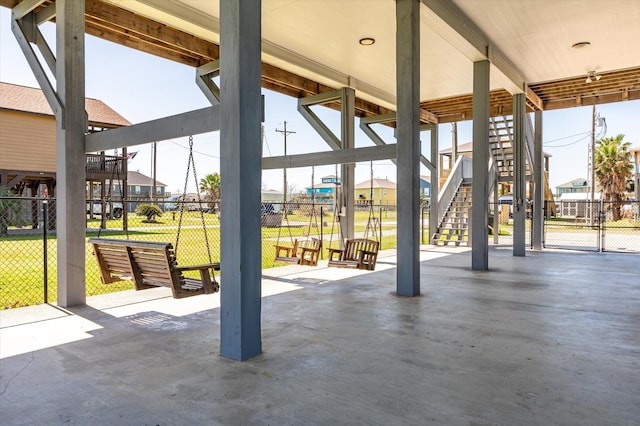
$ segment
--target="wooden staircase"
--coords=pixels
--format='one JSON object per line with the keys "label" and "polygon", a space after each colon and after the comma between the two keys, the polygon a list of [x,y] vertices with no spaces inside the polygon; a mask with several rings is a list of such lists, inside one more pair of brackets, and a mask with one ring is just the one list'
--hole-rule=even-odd
{"label": "wooden staircase", "polygon": [[[514,173],[514,149],[513,145],[514,129],[513,116],[506,117],[492,117],[490,120],[489,134],[490,156],[494,159],[498,175],[501,180],[512,180]],[[525,175],[531,175],[531,170],[530,159],[525,154]]]}
{"label": "wooden staircase", "polygon": [[463,181],[457,190],[449,206],[437,232],[433,236],[432,242],[434,245],[447,246],[468,246],[469,236],[469,209],[471,205],[471,181]]}

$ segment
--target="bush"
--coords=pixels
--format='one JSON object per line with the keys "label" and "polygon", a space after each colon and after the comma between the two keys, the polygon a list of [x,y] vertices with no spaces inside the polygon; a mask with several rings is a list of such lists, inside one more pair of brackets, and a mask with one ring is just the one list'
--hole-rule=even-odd
{"label": "bush", "polygon": [[140,216],[145,216],[147,219],[143,222],[148,222],[152,223],[156,222],[155,218],[162,216],[162,210],[158,206],[151,204],[140,204],[136,209],[136,214]]}

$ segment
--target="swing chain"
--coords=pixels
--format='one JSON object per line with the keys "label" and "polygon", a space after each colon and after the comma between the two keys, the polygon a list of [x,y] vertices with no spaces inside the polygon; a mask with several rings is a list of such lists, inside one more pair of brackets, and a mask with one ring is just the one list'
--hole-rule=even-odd
{"label": "swing chain", "polygon": [[209,241],[208,238],[202,205],[194,158],[193,153],[193,136],[189,135],[189,154],[187,170],[185,178],[181,208],[180,213],[177,233],[176,237],[175,250],[176,256],[177,254],[179,241],[184,211],[186,203],[187,185],[188,185],[189,173],[192,166],[196,188],[196,192],[198,204],[198,211],[199,209],[202,224],[209,262],[212,263],[212,259]]}

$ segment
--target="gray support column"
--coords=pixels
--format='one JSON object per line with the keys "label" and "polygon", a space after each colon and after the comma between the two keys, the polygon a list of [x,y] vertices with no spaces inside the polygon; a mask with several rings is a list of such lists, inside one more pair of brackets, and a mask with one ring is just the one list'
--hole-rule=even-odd
{"label": "gray support column", "polygon": [[535,110],[535,117],[534,142],[534,159],[533,176],[534,184],[533,207],[533,222],[532,241],[534,250],[542,250],[542,244],[544,220],[544,162],[543,153],[542,124],[543,112],[540,110]]}
{"label": "gray support column", "polygon": [[[355,163],[346,163],[341,166],[341,179],[343,201],[346,208],[345,216],[341,218],[341,226],[343,237],[351,239],[354,238],[354,210]],[[342,149],[351,149],[355,147],[355,131],[354,127],[355,107],[355,90],[351,88],[343,88],[341,108],[341,135]]]}
{"label": "gray support column", "polygon": [[420,294],[419,253],[419,167],[420,161],[419,138],[420,40],[419,22],[420,16],[420,3],[416,0],[396,0],[396,54],[397,118],[397,202],[398,206],[397,219],[397,295],[402,296],[416,296]]}
{"label": "gray support column", "polygon": [[429,241],[431,244],[433,235],[436,231],[439,225],[438,220],[439,175],[439,161],[438,157],[439,153],[438,146],[438,125],[434,124],[430,130],[431,136],[431,163],[433,166],[433,170],[431,170],[430,198],[429,211]]}
{"label": "gray support column", "polygon": [[85,143],[84,138],[87,127],[85,108],[84,31],[84,19],[85,5],[83,1],[65,0],[57,0],[56,4],[56,41],[57,45],[56,78],[56,90],[63,109],[56,114],[57,133],[56,138],[57,219],[57,249],[58,253],[57,290],[57,302],[59,306],[66,307],[86,303],[85,278],[85,224],[86,220],[85,199],[86,194],[85,173]]}
{"label": "gray support column", "polygon": [[261,353],[261,240],[260,211],[261,171],[261,55],[261,0],[227,0],[220,3],[221,55],[221,158],[221,203],[223,211],[221,229],[221,269],[225,271],[221,291],[221,334],[220,347],[221,355],[238,360],[245,360]]}
{"label": "gray support column", "polygon": [[495,180],[494,184],[493,197],[493,240],[494,244],[499,244],[499,230],[500,222],[499,218],[500,214],[499,195],[498,184],[498,180],[497,176],[490,176],[490,178]]}
{"label": "gray support column", "polygon": [[472,265],[472,270],[488,270],[488,197],[489,131],[489,90],[490,64],[488,60],[474,62],[473,69],[473,163],[472,199],[471,227]]}
{"label": "gray support column", "polygon": [[525,93],[513,95],[514,149],[514,170],[513,177],[514,181],[513,196],[513,256],[525,256],[526,209],[525,162]]}

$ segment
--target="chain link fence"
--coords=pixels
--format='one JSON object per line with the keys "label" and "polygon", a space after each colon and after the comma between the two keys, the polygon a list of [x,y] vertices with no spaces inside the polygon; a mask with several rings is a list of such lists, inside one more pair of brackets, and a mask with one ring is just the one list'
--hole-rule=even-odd
{"label": "chain link fence", "polygon": [[[219,202],[135,200],[87,200],[86,238],[95,237],[171,243],[176,250],[176,257],[180,265],[189,265],[220,261],[220,218],[223,213]],[[5,309],[55,301],[57,293],[56,199],[0,197],[0,308]],[[289,245],[297,238],[313,237],[322,240],[322,258],[326,258],[329,247],[338,247],[342,238],[340,223],[340,212],[335,212],[331,204],[300,202],[279,203],[266,201],[261,207],[262,269],[283,266],[294,269],[302,267],[275,262],[275,245]],[[378,240],[382,250],[396,246],[396,206],[358,205],[355,209],[354,234]],[[98,267],[90,245],[86,243],[86,291],[88,296],[135,288],[130,281],[102,284]],[[146,205],[158,206],[157,214],[148,216],[135,213]]]}
{"label": "chain link fence", "polygon": [[544,247],[591,251],[612,251],[619,252],[640,253],[640,201],[613,202],[582,200],[570,200],[557,203],[556,217],[546,219],[544,227]]}

